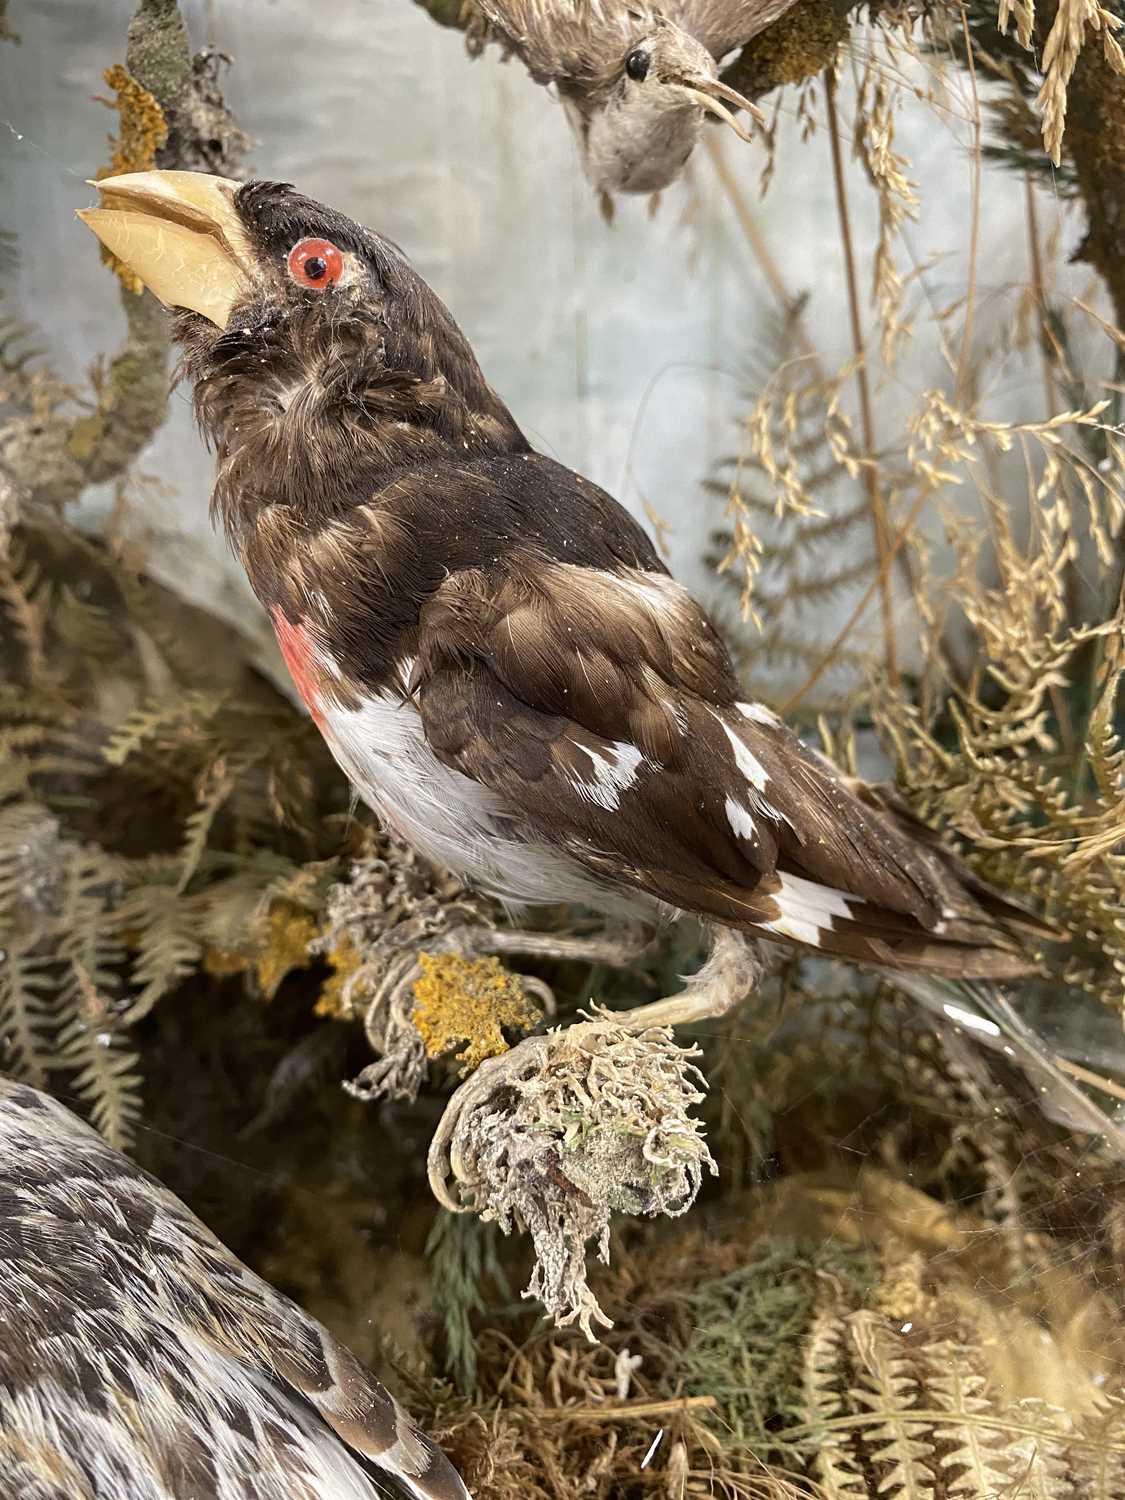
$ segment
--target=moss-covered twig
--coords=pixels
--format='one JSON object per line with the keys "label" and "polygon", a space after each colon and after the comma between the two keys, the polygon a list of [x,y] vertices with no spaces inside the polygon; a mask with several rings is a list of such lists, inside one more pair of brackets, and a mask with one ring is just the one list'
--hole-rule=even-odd
{"label": "moss-covered twig", "polygon": [[[123,285],[122,302],[128,327],[124,344],[95,383],[92,407],[76,417],[60,391],[55,400],[28,403],[0,429],[0,472],[20,504],[45,505],[58,510],[77,499],[87,485],[112,480],[123,474],[160,427],[167,409],[169,345],[163,312],[151,297]],[[215,87],[214,60],[208,53],[192,58],[186,29],[174,0],[141,0],[129,28],[125,65],[108,70],[107,80],[115,92],[121,124],[112,170],[136,170],[151,166],[221,170],[234,176],[247,141],[226,110]]]}
{"label": "moss-covered twig", "polygon": [[416,0],[435,22],[445,27],[457,29],[465,29],[471,21],[473,13],[472,6],[464,0]]}

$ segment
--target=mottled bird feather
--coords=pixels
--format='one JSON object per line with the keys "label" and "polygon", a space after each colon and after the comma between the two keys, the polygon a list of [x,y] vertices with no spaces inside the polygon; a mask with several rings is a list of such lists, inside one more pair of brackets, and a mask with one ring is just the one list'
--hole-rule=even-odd
{"label": "mottled bird feather", "polygon": [[247,1269],[171,1192],[116,1151],[61,1104],[35,1089],[0,1077],[0,1495],[21,1500],[367,1500],[387,1492],[380,1477],[420,1500],[467,1500],[468,1492],[447,1461],[392,1397],[324,1327]]}

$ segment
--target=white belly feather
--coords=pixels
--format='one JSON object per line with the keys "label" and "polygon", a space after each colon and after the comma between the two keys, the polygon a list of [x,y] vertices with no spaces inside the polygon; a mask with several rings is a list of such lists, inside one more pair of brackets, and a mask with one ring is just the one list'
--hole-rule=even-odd
{"label": "white belly feather", "polygon": [[435,863],[444,866],[510,905],[578,903],[610,911],[635,911],[645,898],[605,886],[562,851],[557,850],[516,820],[494,792],[438,761],[425,736],[419,711],[393,689],[368,698],[355,710],[321,704],[324,738],[360,797],[403,839]]}

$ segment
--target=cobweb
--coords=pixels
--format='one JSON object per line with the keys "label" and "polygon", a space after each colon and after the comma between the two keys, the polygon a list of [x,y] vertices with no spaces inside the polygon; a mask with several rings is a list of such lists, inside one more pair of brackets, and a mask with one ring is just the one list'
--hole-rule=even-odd
{"label": "cobweb", "polygon": [[[722,1027],[698,1029],[711,1088],[703,1111],[720,1176],[685,1221],[640,1229],[620,1219],[595,1290],[615,1325],[593,1349],[571,1333],[543,1331],[527,1307],[515,1311],[479,1268],[499,1265],[493,1241],[484,1255],[475,1225],[431,1281],[418,1230],[433,1219],[422,1166],[431,1118],[395,1106],[364,1114],[324,1073],[324,1047],[293,1055],[310,1028],[306,993],[271,1010],[236,1004],[215,984],[171,997],[144,1037],[150,1084],[136,1152],[255,1266],[298,1296],[369,1360],[393,1345],[422,1376],[416,1402],[426,1404],[435,1349],[445,1357],[459,1316],[476,1352],[476,1384],[439,1402],[446,1441],[484,1495],[605,1497],[782,1494],[911,1497],[1125,1497],[1125,1169],[1119,1156],[1050,1095],[1054,1083],[1018,1067],[1013,1035],[950,997],[927,1010],[891,987],[815,961],[789,968]],[[80,148],[90,131],[86,99],[113,56],[76,23],[59,33],[58,128],[41,113],[2,121],[21,195],[67,217],[101,153]],[[1011,1000],[1070,1083],[1085,1087],[1080,1069],[1118,1086],[1125,1068],[1119,1016],[1062,983],[1023,986]],[[5,206],[0,216],[18,295],[4,312],[40,319],[46,293],[26,254],[70,265],[70,240],[36,232]],[[84,306],[101,288],[92,269],[75,292],[58,273],[59,314],[50,331],[66,374],[79,379],[94,350]],[[834,636],[835,603],[802,620],[798,646],[771,639],[797,684]],[[267,1135],[238,1139],[264,1103],[263,1081],[285,1062],[296,1084]],[[22,54],[0,56],[5,68],[20,67],[41,16],[59,11],[28,5]],[[668,974],[630,975],[630,1001],[651,998]],[[1119,1094],[1090,1091],[1112,1127],[1125,1129]],[[850,607],[866,585],[842,561],[837,581]],[[527,1281],[526,1246],[505,1246],[514,1286]],[[452,1310],[447,1272],[456,1263],[472,1290]],[[831,594],[832,578],[812,568],[805,597]],[[714,514],[698,509],[685,518],[693,546]],[[605,975],[571,980],[601,995]],[[841,500],[841,522],[837,538],[858,519]],[[793,603],[776,579],[770,606]],[[631,327],[646,326],[641,297]],[[855,662],[842,663],[850,692]]]}

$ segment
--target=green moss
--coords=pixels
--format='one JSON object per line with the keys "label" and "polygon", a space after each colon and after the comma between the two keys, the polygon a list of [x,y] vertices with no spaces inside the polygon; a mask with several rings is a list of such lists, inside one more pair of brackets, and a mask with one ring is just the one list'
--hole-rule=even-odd
{"label": "green moss", "polygon": [[781,85],[797,83],[820,73],[834,62],[839,49],[849,33],[857,0],[802,0],[751,41],[724,75],[724,81],[751,98],[759,98]]}
{"label": "green moss", "polygon": [[684,1353],[683,1366],[688,1393],[716,1396],[726,1446],[744,1448],[764,1459],[772,1446],[771,1433],[780,1419],[802,1410],[801,1381],[804,1350],[816,1309],[827,1285],[833,1288],[834,1300],[861,1308],[878,1275],[874,1258],[868,1251],[825,1242],[780,1239],[767,1241],[752,1260],[727,1275],[700,1283],[689,1299],[693,1335]]}

